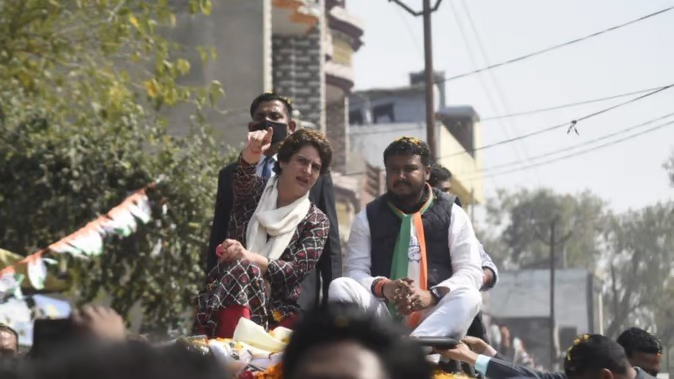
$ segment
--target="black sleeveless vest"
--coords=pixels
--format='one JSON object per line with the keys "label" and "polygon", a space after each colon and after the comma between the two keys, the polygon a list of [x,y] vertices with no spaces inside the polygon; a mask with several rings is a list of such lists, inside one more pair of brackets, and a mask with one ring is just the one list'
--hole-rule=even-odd
{"label": "black sleeveless vest", "polygon": [[[448,236],[451,219],[451,213],[454,202],[454,197],[433,188],[434,198],[433,205],[422,215],[428,262],[428,288],[436,285],[452,276],[453,272],[448,242]],[[401,220],[388,205],[385,196],[380,196],[365,206],[369,224],[371,240],[371,275],[389,277],[391,273],[391,268],[395,244],[400,230]]]}

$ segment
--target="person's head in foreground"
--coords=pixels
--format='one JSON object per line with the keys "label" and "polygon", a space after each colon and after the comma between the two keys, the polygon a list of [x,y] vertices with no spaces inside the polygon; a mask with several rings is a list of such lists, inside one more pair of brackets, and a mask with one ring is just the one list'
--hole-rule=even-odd
{"label": "person's head in foreground", "polygon": [[433,187],[441,191],[449,194],[451,189],[452,181],[452,174],[448,169],[441,165],[437,164],[432,164],[430,176],[428,183]]}
{"label": "person's head in foreground", "polygon": [[251,122],[249,122],[248,127],[249,131],[260,130],[266,130],[265,122],[277,123],[286,125],[286,131],[279,130],[280,135],[275,138],[274,143],[269,150],[264,153],[269,156],[276,153],[280,144],[286,136],[290,135],[295,132],[297,127],[296,123],[292,118],[293,107],[289,99],[285,98],[274,92],[268,92],[262,94],[255,98],[251,104],[250,109]]}
{"label": "person's head in foreground", "polygon": [[634,379],[636,376],[636,370],[630,365],[625,352],[621,345],[607,337],[595,334],[585,334],[576,338],[573,345],[568,350],[564,362],[564,369],[565,373],[569,379]]}
{"label": "person's head in foreground", "polygon": [[28,365],[27,361],[19,357],[13,356],[0,356],[0,378],[5,379],[15,379],[26,378],[28,371],[27,372]]}
{"label": "person's head in foreground", "polygon": [[384,151],[384,161],[386,173],[388,194],[396,202],[405,207],[412,206],[420,202],[430,176],[431,170],[431,153],[427,143],[419,139],[411,137],[401,137],[390,144]]}
{"label": "person's head in foreground", "polygon": [[17,355],[19,351],[18,338],[18,333],[13,329],[9,326],[5,324],[0,324],[0,357],[13,357]]}
{"label": "person's head in foreground", "polygon": [[642,329],[634,327],[626,330],[618,337],[617,342],[623,347],[632,366],[639,367],[652,376],[656,376],[660,372],[662,348],[659,339]]}
{"label": "person's head in foreground", "polygon": [[332,158],[332,149],[330,144],[323,134],[317,131],[306,129],[301,129],[286,138],[278,150],[276,163],[274,170],[278,177],[279,195],[295,199],[303,196],[313,187],[320,175],[328,172]]}
{"label": "person's head in foreground", "polygon": [[58,354],[50,359],[34,362],[31,368],[32,374],[31,378],[38,379],[154,379],[230,379],[231,377],[226,368],[216,360],[214,356],[191,350],[184,346],[178,344],[165,347],[153,347],[147,344],[122,342],[94,347],[83,347],[79,350],[71,350],[64,354]]}
{"label": "person's head in foreground", "polygon": [[283,355],[283,378],[291,379],[431,379],[431,369],[418,345],[403,337],[401,332],[392,324],[378,320],[371,314],[364,313],[356,305],[336,303],[310,311],[296,327],[290,342]]}

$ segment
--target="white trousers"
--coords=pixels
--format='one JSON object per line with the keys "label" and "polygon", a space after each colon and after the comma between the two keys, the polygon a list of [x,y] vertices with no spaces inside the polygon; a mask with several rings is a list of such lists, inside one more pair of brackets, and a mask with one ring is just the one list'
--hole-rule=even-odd
{"label": "white trousers", "polygon": [[[411,334],[411,336],[424,337],[450,337],[459,339],[465,336],[473,320],[479,311],[482,300],[479,291],[475,289],[460,289],[452,291],[442,298],[438,304],[422,312],[422,321]],[[391,319],[391,315],[385,303],[373,295],[369,290],[352,278],[342,277],[332,281],[329,288],[329,302],[338,302],[354,303],[360,306],[363,311],[374,313],[378,318]]]}

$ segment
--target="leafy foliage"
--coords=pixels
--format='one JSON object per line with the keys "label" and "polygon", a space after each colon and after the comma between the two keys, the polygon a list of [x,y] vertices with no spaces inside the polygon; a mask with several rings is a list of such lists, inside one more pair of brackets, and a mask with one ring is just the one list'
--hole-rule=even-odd
{"label": "leafy foliage", "polygon": [[496,199],[491,199],[487,205],[487,220],[492,230],[500,232],[498,236],[490,235],[484,236],[485,247],[504,268],[549,268],[549,257],[550,225],[554,219],[558,219],[556,240],[560,240],[569,231],[572,235],[564,245],[558,247],[559,259],[556,260],[558,267],[593,267],[601,252],[597,243],[606,213],[606,203],[588,191],[574,195],[564,194],[557,194],[547,188],[531,191],[526,189],[519,192],[510,193],[505,191],[499,191]]}
{"label": "leafy foliage", "polygon": [[[168,204],[168,216],[143,227],[128,239],[109,241],[100,259],[73,262],[70,267],[75,297],[81,302],[89,302],[104,293],[111,295],[114,309],[126,315],[135,303],[141,302],[146,322],[150,327],[165,330],[176,325],[197,289],[203,275],[201,262],[209,228],[218,169],[230,159],[201,123],[200,113],[223,93],[216,82],[203,89],[178,85],[179,79],[191,69],[188,61],[180,57],[182,48],[162,37],[162,32],[176,23],[176,17],[168,0],[88,0],[66,1],[44,0],[8,0],[0,2],[0,210],[0,241],[5,248],[18,253],[27,254],[71,233],[119,203],[132,191],[143,187],[162,176],[167,177],[151,196]],[[170,135],[160,115],[161,108],[186,102],[195,104],[197,111],[189,136],[178,140]],[[190,12],[210,13],[210,0],[186,0]],[[163,250],[158,254],[151,253],[159,241]],[[206,60],[213,58],[215,53],[201,55]]]}
{"label": "leafy foliage", "polygon": [[656,334],[662,339],[671,342],[674,335],[674,282],[672,275],[674,263],[674,202],[654,205],[638,211],[631,211],[612,219],[605,234],[606,260],[606,313],[609,317],[606,335],[616,336],[625,328],[636,324],[648,329],[657,328]]}

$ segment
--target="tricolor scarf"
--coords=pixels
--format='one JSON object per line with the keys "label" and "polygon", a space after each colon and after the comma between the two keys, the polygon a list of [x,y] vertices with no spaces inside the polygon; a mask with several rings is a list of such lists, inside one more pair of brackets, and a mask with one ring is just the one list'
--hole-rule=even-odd
{"label": "tricolor scarf", "polygon": [[[416,213],[409,214],[405,213],[399,209],[389,201],[388,205],[401,220],[401,226],[394,248],[390,279],[395,280],[406,278],[412,279],[417,287],[427,291],[427,260],[424,230],[422,219],[422,215],[429,209],[432,204],[434,199],[432,190],[427,183],[427,189],[429,193],[428,198]],[[414,312],[405,320],[410,327],[416,327],[421,320],[421,316],[420,312]],[[394,317],[400,317],[397,313],[393,305],[389,303],[389,310]]]}

